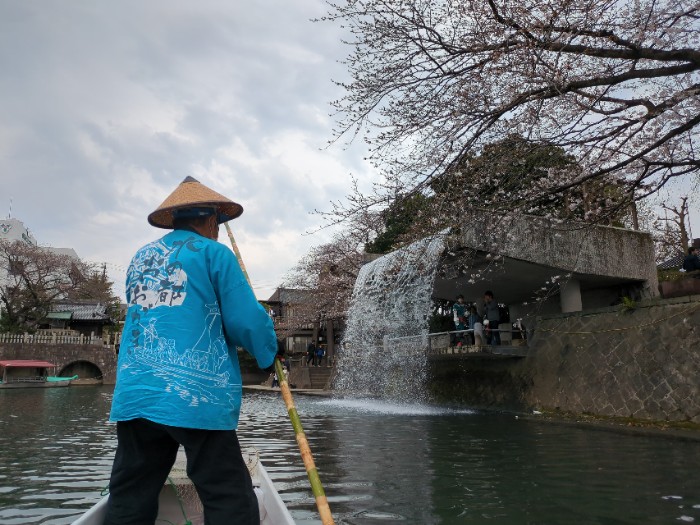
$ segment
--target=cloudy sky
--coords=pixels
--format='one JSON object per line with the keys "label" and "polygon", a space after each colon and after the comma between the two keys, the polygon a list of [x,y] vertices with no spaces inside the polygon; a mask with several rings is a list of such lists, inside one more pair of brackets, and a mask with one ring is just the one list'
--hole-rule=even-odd
{"label": "cloudy sky", "polygon": [[[259,298],[267,298],[299,258],[311,247],[327,240],[329,232],[304,236],[322,222],[313,209],[328,209],[330,201],[342,198],[349,190],[351,174],[367,182],[373,175],[363,160],[363,145],[325,147],[332,134],[329,102],[342,94],[332,81],[344,79],[344,67],[337,62],[347,54],[338,26],[309,20],[324,14],[324,2],[313,0],[240,2],[165,0],[105,2],[36,2],[0,0],[0,182],[0,216],[7,216],[12,198],[12,216],[25,222],[40,244],[74,248],[83,259],[106,263],[119,292],[123,291],[124,268],[137,248],[164,233],[147,225],[146,217],[189,174],[245,206],[245,213],[231,224]],[[223,229],[220,242],[228,242]]]}
{"label": "cloudy sky", "polygon": [[[235,2],[224,0],[164,0],[104,2],[0,0],[0,217],[7,216],[12,198],[12,215],[29,227],[40,244],[74,248],[84,260],[106,264],[118,294],[123,292],[124,269],[137,248],[163,233],[147,225],[146,217],[189,174],[244,205],[245,213],[231,224],[259,299],[265,299],[282,281],[285,274],[308,249],[329,239],[330,231],[305,236],[322,224],[314,209],[329,209],[331,200],[342,199],[349,189],[351,174],[367,187],[375,175],[363,160],[363,144],[326,146],[333,133],[329,102],[343,95],[331,80],[344,80],[346,72],[340,63],[350,49],[341,43],[341,29],[334,24],[310,22],[326,12],[322,0]],[[690,210],[694,237],[700,236],[700,216],[695,199]]]}

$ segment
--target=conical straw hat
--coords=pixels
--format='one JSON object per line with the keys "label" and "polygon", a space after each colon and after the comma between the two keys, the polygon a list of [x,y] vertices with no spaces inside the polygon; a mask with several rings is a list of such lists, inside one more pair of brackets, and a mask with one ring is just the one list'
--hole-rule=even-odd
{"label": "conical straw hat", "polygon": [[183,181],[165,200],[157,209],[148,216],[148,222],[155,227],[170,229],[174,227],[173,222],[174,218],[173,214],[174,210],[198,207],[216,207],[219,224],[231,220],[241,215],[243,211],[243,207],[209,188],[192,177],[188,176]]}

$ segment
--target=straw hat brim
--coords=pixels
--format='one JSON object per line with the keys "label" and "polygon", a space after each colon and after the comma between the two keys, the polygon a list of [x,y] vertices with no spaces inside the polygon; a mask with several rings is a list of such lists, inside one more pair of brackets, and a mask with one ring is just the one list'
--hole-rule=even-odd
{"label": "straw hat brim", "polygon": [[240,217],[243,212],[243,207],[239,204],[207,187],[192,177],[187,177],[165,200],[157,209],[148,216],[148,222],[155,227],[170,229],[174,228],[174,210],[198,207],[212,207],[216,209],[219,224]]}

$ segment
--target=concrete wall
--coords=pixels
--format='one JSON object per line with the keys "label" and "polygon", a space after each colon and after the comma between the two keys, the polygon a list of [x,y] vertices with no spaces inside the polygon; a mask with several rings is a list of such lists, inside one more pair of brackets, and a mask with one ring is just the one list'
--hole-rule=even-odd
{"label": "concrete wall", "polygon": [[635,279],[644,282],[644,296],[649,298],[658,296],[658,281],[655,261],[653,241],[649,233],[612,227],[571,223],[560,224],[543,218],[521,215],[502,217],[495,222],[490,214],[479,213],[464,218],[462,232],[457,238],[457,244],[517,259],[581,274]]}
{"label": "concrete wall", "polygon": [[540,318],[526,358],[505,360],[465,358],[461,356],[447,356],[431,361],[430,391],[439,400],[481,407],[517,409],[561,410],[571,412],[659,421],[691,421],[700,424],[700,295],[684,298],[650,301],[626,313],[619,307]]}

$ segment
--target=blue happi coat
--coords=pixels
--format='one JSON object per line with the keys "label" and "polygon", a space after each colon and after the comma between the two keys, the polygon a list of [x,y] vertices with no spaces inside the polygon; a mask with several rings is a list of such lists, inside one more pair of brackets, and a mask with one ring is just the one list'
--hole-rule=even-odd
{"label": "blue happi coat", "polygon": [[265,310],[257,301],[233,253],[222,244],[187,230],[176,230],[140,249],[133,258],[127,273],[126,290],[128,309],[119,352],[117,376],[110,419],[120,421],[142,418],[170,426],[228,431],[237,427],[242,395],[242,383],[236,348],[243,347],[253,355],[262,369],[273,363],[277,347],[272,321]]}

